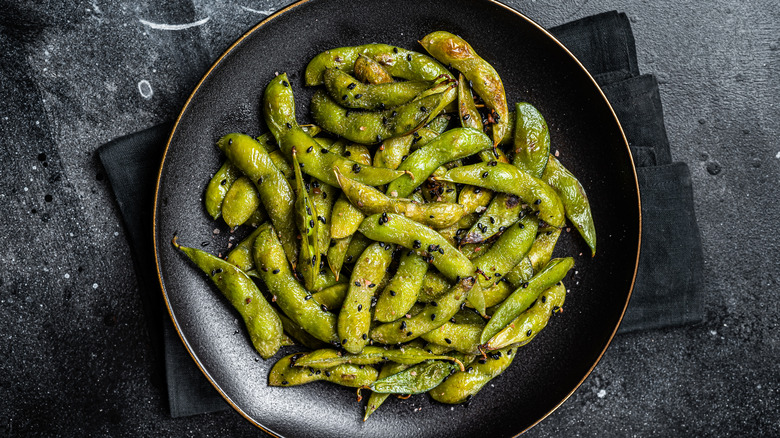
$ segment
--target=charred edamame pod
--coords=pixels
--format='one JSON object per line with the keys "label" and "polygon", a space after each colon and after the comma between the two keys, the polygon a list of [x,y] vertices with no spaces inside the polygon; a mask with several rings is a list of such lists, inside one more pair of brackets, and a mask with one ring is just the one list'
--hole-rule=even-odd
{"label": "charred edamame pod", "polygon": [[346,354],[334,349],[320,349],[308,353],[296,360],[295,366],[312,367],[317,369],[330,368],[343,364],[370,365],[390,361],[410,365],[414,365],[429,360],[442,360],[460,363],[458,359],[448,356],[432,354],[418,347],[406,346],[395,348],[388,348],[377,346],[366,346],[359,354]]}
{"label": "charred edamame pod", "polygon": [[332,99],[342,106],[347,108],[373,110],[383,110],[402,105],[412,100],[419,94],[432,86],[430,82],[422,81],[408,81],[377,84],[363,84],[352,76],[337,69],[326,69],[323,75],[325,88]]}
{"label": "charred edamame pod", "polygon": [[456,372],[440,385],[430,390],[429,393],[434,400],[444,403],[451,404],[463,403],[478,392],[490,381],[506,370],[514,359],[516,351],[512,346],[492,353],[488,353],[486,357],[475,359],[465,371]]}
{"label": "charred edamame pod", "polygon": [[563,305],[565,299],[566,291],[565,286],[560,281],[559,283],[543,291],[532,307],[526,310],[516,318],[506,327],[491,338],[484,347],[488,350],[495,350],[511,346],[521,346],[530,342],[547,324],[551,315],[559,311]]}
{"label": "charred edamame pod", "polygon": [[558,194],[563,204],[566,216],[579,232],[588,245],[591,249],[593,255],[595,255],[596,247],[596,237],[595,228],[588,198],[582,185],[575,176],[558,161],[554,156],[550,155],[548,163],[542,175],[541,179],[551,186]]}
{"label": "charred edamame pod", "polygon": [[541,178],[547,165],[550,152],[550,136],[546,122],[540,112],[528,102],[516,103],[516,119],[514,139],[514,155],[513,164],[536,178]]}
{"label": "charred edamame pod", "polygon": [[371,84],[376,84],[391,83],[395,81],[387,70],[378,62],[362,54],[360,54],[356,60],[354,66],[354,74],[357,79],[363,82]]}
{"label": "charred edamame pod", "polygon": [[378,371],[374,367],[345,364],[326,370],[318,370],[293,366],[296,357],[300,357],[302,353],[296,353],[284,357],[275,363],[269,374],[269,386],[294,386],[319,381],[326,381],[343,386],[360,388],[369,385],[375,381],[378,375]]}
{"label": "charred edamame pod", "polygon": [[477,277],[482,287],[483,291],[497,282],[510,270],[520,262],[530,248],[536,236],[538,227],[538,219],[528,214],[516,224],[508,228],[488,250],[471,261],[481,275]]}

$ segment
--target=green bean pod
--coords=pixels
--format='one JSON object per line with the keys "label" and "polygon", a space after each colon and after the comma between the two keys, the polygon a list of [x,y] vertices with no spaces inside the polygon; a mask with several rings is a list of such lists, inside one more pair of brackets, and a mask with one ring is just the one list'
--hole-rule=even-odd
{"label": "green bean pod", "polygon": [[595,255],[596,249],[596,237],[595,228],[588,198],[583,187],[576,177],[557,160],[554,156],[550,155],[548,164],[544,171],[541,179],[550,185],[558,194],[563,204],[566,216],[579,232],[588,245],[591,249],[593,255]]}
{"label": "green bean pod", "polygon": [[389,196],[404,198],[409,196],[415,188],[421,184],[439,167],[448,162],[469,156],[491,147],[491,141],[484,133],[468,128],[456,128],[447,131],[413,153],[399,166],[398,170],[409,172],[390,183],[386,191]]}
{"label": "green bean pod", "polygon": [[375,243],[370,246],[362,253],[353,270],[348,291],[338,317],[338,333],[342,348],[351,353],[359,353],[368,342],[368,334],[371,326],[372,300],[377,290],[377,285],[381,283],[392,260],[394,246],[381,243]]}
{"label": "green bean pod", "polygon": [[349,200],[356,207],[363,213],[368,215],[380,213],[393,213],[401,215],[424,225],[434,228],[445,228],[460,220],[466,213],[465,208],[459,204],[443,202],[435,202],[422,204],[406,199],[390,198],[375,188],[359,183],[344,176],[336,169],[336,175],[344,194]]}
{"label": "green bean pod", "polygon": [[222,216],[228,226],[234,228],[247,222],[254,212],[261,207],[259,194],[252,181],[247,176],[242,176],[235,181],[228,191],[222,205]]}
{"label": "green bean pod", "polygon": [[317,339],[327,342],[337,342],[336,323],[337,317],[332,313],[321,309],[319,304],[312,300],[309,293],[299,283],[293,275],[285,258],[284,253],[274,230],[270,225],[266,224],[259,227],[263,230],[256,236],[253,253],[257,270],[270,293],[276,298],[276,303],[285,315]]}
{"label": "green bean pod", "polygon": [[[198,249],[179,245],[175,236],[173,242],[174,246],[181,251],[210,278],[241,316],[247,328],[250,339],[257,352],[265,359],[271,357],[278,351],[283,333],[282,324],[277,314],[264,297],[253,281],[242,271],[232,264]],[[281,257],[285,258],[282,251]]]}
{"label": "green bean pod", "polygon": [[538,210],[540,219],[555,227],[561,227],[564,223],[564,210],[560,199],[553,189],[540,179],[534,177],[510,164],[491,162],[458,167],[449,170],[443,179],[454,182],[468,184],[488,188],[492,190],[518,196],[529,204],[534,210]]}
{"label": "green bean pod", "polygon": [[236,266],[243,271],[246,272],[254,269],[255,265],[253,255],[253,251],[254,241],[256,237],[262,230],[258,228],[236,245],[234,249],[231,250],[226,259],[230,263]]}
{"label": "green bean pod", "polygon": [[392,83],[394,80],[388,71],[378,62],[362,54],[360,54],[356,60],[354,66],[354,73],[356,78],[361,81],[370,84],[375,84]]}
{"label": "green bean pod", "polygon": [[485,346],[486,350],[496,350],[504,348],[508,346],[522,346],[530,342],[547,324],[552,314],[558,312],[563,305],[565,299],[566,291],[565,286],[561,282],[545,290],[535,302],[532,307],[525,311],[516,318],[506,327],[491,338]]}
{"label": "green bean pod", "polygon": [[254,182],[263,205],[279,235],[281,241],[288,259],[292,263],[296,263],[298,250],[296,242],[297,231],[295,227],[294,212],[295,195],[288,181],[273,164],[267,152],[252,137],[243,134],[233,133],[222,137],[217,143],[218,147],[224,152],[230,161],[234,164],[250,179]]}
{"label": "green bean pod", "polygon": [[222,205],[225,197],[233,183],[241,176],[241,171],[227,159],[217,172],[213,176],[208,184],[205,192],[204,201],[205,207],[209,215],[215,220],[221,216],[222,212]]}
{"label": "green bean pod", "polygon": [[545,120],[539,111],[529,103],[523,102],[516,104],[516,118],[514,142],[514,155],[513,164],[536,178],[541,178],[547,165],[550,152],[550,137],[548,128]]}
{"label": "green bean pod", "polygon": [[312,367],[316,369],[325,369],[344,364],[369,365],[390,361],[403,364],[414,365],[429,360],[442,360],[460,363],[458,359],[448,356],[432,354],[418,347],[404,346],[396,348],[388,348],[377,346],[366,346],[359,354],[345,354],[338,350],[328,348],[316,350],[308,353],[296,360],[295,366]]}
{"label": "green bean pod", "polygon": [[383,66],[392,76],[410,80],[433,81],[441,77],[451,77],[450,72],[435,60],[426,55],[387,44],[369,44],[358,46],[337,48],[325,51],[314,57],[306,67],[305,76],[306,86],[322,85],[325,70],[329,68],[336,68],[348,73],[352,73],[357,59],[361,54],[373,59]]}
{"label": "green bean pod", "polygon": [[450,97],[449,88],[441,87],[441,91],[384,111],[361,111],[343,108],[338,101],[334,100],[324,90],[318,90],[312,98],[310,109],[315,122],[329,132],[352,141],[364,144],[372,144],[379,143],[386,139],[408,134],[418,129],[439,112],[441,108],[447,104]]}
{"label": "green bean pod", "polygon": [[377,84],[363,84],[352,76],[337,69],[326,69],[323,75],[325,88],[332,99],[344,107],[356,109],[381,110],[398,106],[407,103],[431,86],[431,82],[421,81],[408,81]]}
{"label": "green bean pod", "polygon": [[517,222],[521,216],[523,205],[520,198],[514,195],[503,193],[498,193],[490,202],[484,212],[469,230],[461,241],[461,244],[479,243],[483,242],[498,233],[500,233]]}
{"label": "green bean pod", "polygon": [[458,370],[458,366],[452,362],[435,361],[431,361],[416,365],[400,372],[377,380],[367,387],[377,393],[400,394],[420,394],[428,391],[439,385],[446,378]]}
{"label": "green bean pod", "polygon": [[269,386],[294,386],[319,381],[326,381],[343,386],[358,388],[370,385],[377,379],[378,372],[374,367],[345,364],[326,370],[318,370],[294,366],[295,358],[300,357],[302,353],[296,353],[284,357],[275,363],[269,374]]}
{"label": "green bean pod", "polygon": [[444,64],[449,65],[458,70],[471,82],[474,90],[482,99],[487,106],[496,112],[497,123],[492,127],[493,144],[498,145],[506,132],[509,115],[507,101],[503,83],[497,72],[488,62],[481,58],[467,42],[461,38],[448,32],[436,31],[425,36],[420,43],[432,56]]}
{"label": "green bean pod", "polygon": [[536,236],[538,227],[538,219],[528,214],[516,224],[508,228],[488,250],[471,261],[480,274],[477,278],[484,290],[501,280],[504,275],[521,261],[530,248]]}
{"label": "green bean pod", "polygon": [[282,151],[291,159],[293,147],[297,148],[301,171],[335,187],[339,186],[332,171],[336,166],[346,175],[348,175],[362,183],[370,185],[380,185],[388,183],[403,173],[395,170],[361,165],[355,161],[347,159],[323,147],[300,127],[296,121],[293,95],[285,73],[273,79],[266,88],[264,96],[264,114],[266,123],[276,139]]}
{"label": "green bean pod", "polygon": [[[391,394],[372,392],[367,403],[365,414],[363,420],[366,421],[384,402]],[[396,362],[388,362],[383,365],[378,376],[378,380],[398,373],[410,367],[411,365],[395,363]]]}
{"label": "green bean pod", "polygon": [[416,301],[424,280],[429,265],[421,256],[414,253],[404,251],[400,258],[398,269],[395,274],[380,294],[374,310],[374,319],[380,322],[391,322],[405,315],[412,307]]}
{"label": "green bean pod", "polygon": [[574,264],[572,257],[552,259],[542,270],[516,290],[501,304],[488,322],[481,336],[481,344],[487,343],[491,338],[510,324],[513,320],[530,306],[542,292],[563,279]]}
{"label": "green bean pod", "polygon": [[480,324],[472,324],[454,323],[449,321],[439,327],[421,336],[425,341],[448,347],[465,354],[479,354],[480,337],[485,325],[484,322]]}
{"label": "green bean pod", "polygon": [[440,403],[455,404],[462,403],[468,400],[477,393],[490,381],[505,371],[512,363],[516,355],[516,349],[510,347],[488,354],[486,358],[479,358],[472,362],[465,371],[456,372],[440,385],[428,392],[432,398]]}
{"label": "green bean pod", "polygon": [[561,229],[555,229],[550,231],[539,233],[528,252],[521,262],[516,265],[505,277],[512,286],[516,288],[531,278],[535,273],[540,271],[551,259],[554,248],[561,233]]}
{"label": "green bean pod", "polygon": [[386,344],[395,344],[412,340],[442,326],[459,310],[461,305],[465,300],[469,292],[475,285],[474,277],[467,277],[462,279],[444,295],[425,305],[422,311],[409,318],[402,318],[394,322],[387,323],[374,327],[371,331],[370,336],[374,341]]}

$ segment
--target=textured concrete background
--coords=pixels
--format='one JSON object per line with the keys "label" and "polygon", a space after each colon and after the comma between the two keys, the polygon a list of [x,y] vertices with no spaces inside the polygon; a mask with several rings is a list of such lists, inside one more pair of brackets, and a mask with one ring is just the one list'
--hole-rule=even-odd
{"label": "textured concrete background", "polygon": [[[175,1],[162,6],[146,1],[74,1],[64,5],[37,1],[5,0],[0,7],[0,140],[0,212],[5,222],[0,248],[0,435],[127,436],[256,436],[262,433],[233,411],[176,419],[169,418],[160,360],[153,350],[120,217],[94,152],[101,143],[175,117],[187,95],[210,63],[250,26],[288,2],[240,0],[231,1],[201,0]],[[658,75],[673,158],[690,165],[705,257],[705,320],[701,325],[619,336],[581,389],[526,436],[780,436],[780,332],[778,328],[780,267],[780,239],[775,229],[780,212],[777,194],[780,154],[780,7],[775,0],[727,1],[662,0],[520,1],[506,1],[546,27],[612,9],[627,12],[634,26],[641,72]],[[144,23],[190,23],[209,19],[204,24],[184,30],[161,30]]]}

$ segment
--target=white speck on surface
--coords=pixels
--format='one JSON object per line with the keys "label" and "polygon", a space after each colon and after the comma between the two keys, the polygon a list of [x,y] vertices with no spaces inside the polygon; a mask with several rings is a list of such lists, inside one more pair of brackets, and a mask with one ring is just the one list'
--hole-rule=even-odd
{"label": "white speck on surface", "polygon": [[92,287],[93,289],[97,289],[98,288],[98,284],[97,283],[93,283]]}
{"label": "white speck on surface", "polygon": [[239,6],[242,7],[240,8],[249,12],[265,15],[269,15],[273,13],[275,11],[271,9],[263,10],[258,10],[243,6]]}
{"label": "white speck on surface", "polygon": [[760,384],[759,383],[756,387],[757,391],[758,390],[762,389],[762,385]]}
{"label": "white speck on surface", "polygon": [[600,398],[604,398],[606,395],[606,390],[602,389],[598,391],[597,396]]}
{"label": "white speck on surface", "polygon": [[119,233],[115,231],[113,234],[115,237],[120,235],[119,234]]}
{"label": "white speck on surface", "polygon": [[179,30],[183,30],[194,27],[200,26],[204,24],[210,20],[210,16],[205,18],[191,23],[179,24],[174,24],[156,23],[148,21],[143,19],[138,19],[141,23],[153,29],[164,30],[170,30],[174,31]]}
{"label": "white speck on surface", "polygon": [[779,159],[780,159],[780,150],[776,155],[775,157]]}
{"label": "white speck on surface", "polygon": [[709,331],[710,335],[715,336],[717,336],[717,331],[715,330],[711,330]]}
{"label": "white speck on surface", "polygon": [[27,187],[24,187],[23,189],[26,193],[29,189]]}
{"label": "white speck on surface", "polygon": [[65,273],[67,274],[64,274],[64,278],[67,279],[71,278],[70,277],[69,273]]}
{"label": "white speck on surface", "polygon": [[151,85],[148,80],[144,79],[139,82],[138,85],[139,92],[143,98],[148,99],[152,97],[154,93],[152,88]]}

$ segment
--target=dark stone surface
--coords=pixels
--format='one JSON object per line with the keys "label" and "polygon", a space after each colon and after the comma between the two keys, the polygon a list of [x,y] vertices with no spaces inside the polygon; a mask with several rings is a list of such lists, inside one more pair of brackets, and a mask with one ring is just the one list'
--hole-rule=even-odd
{"label": "dark stone surface", "polygon": [[[261,18],[287,3],[264,0],[251,2],[179,1],[160,6],[155,2],[69,2],[65,5],[9,0],[0,15],[0,139],[0,212],[5,219],[5,231],[0,238],[0,377],[0,435],[123,436],[258,436],[260,431],[231,410],[174,420],[168,415],[160,355],[153,346],[118,211],[94,153],[105,141],[173,118],[204,70],[230,43]],[[705,260],[705,321],[699,325],[618,336],[590,377],[572,397],[526,436],[780,436],[780,335],[778,331],[780,239],[773,229],[780,214],[776,191],[780,166],[780,6],[773,0],[695,2],[577,0],[569,2],[538,0],[533,2],[507,1],[546,27],[614,8],[626,12],[632,20],[641,71],[658,76],[673,158],[690,166]],[[140,22],[187,24],[209,18],[205,24],[185,30],[158,30]]]}

